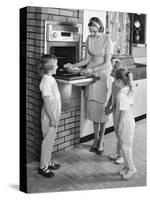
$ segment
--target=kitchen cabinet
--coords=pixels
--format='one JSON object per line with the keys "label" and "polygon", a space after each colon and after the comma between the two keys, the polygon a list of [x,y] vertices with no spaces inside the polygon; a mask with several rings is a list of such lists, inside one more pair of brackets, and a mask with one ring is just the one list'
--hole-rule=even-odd
{"label": "kitchen cabinet", "polygon": [[134,117],[136,117],[146,114],[147,110],[147,79],[140,79],[142,80],[137,80],[133,81],[134,93],[134,104],[133,109]]}

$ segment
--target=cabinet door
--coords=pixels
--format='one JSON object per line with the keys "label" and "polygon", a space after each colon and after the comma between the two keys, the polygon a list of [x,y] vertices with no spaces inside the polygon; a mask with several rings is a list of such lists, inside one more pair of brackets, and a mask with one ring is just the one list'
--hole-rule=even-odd
{"label": "cabinet door", "polygon": [[141,79],[143,80],[139,80],[133,81],[134,89],[134,105],[133,107],[134,117],[136,117],[146,114],[147,110],[147,80],[145,79]]}

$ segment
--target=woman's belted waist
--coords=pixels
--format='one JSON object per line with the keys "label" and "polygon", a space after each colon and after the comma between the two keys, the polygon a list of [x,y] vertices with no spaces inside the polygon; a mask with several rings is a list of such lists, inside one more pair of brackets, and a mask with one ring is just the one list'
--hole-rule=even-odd
{"label": "woman's belted waist", "polygon": [[104,55],[98,56],[92,55],[91,57],[91,61],[95,62],[99,62],[104,60]]}

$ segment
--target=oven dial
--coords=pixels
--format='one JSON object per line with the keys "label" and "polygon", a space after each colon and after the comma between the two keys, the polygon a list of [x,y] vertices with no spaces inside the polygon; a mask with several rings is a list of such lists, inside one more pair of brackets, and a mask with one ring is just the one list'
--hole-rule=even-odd
{"label": "oven dial", "polygon": [[58,33],[54,32],[53,31],[52,36],[54,39],[57,38],[57,34]]}
{"label": "oven dial", "polygon": [[76,33],[73,34],[73,38],[76,42],[78,39],[78,34]]}

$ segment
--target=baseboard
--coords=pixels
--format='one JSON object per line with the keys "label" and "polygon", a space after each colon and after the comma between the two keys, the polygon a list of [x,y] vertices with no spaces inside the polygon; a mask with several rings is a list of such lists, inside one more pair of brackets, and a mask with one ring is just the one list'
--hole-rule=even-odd
{"label": "baseboard", "polygon": [[[80,139],[80,143],[83,143],[93,139],[94,137],[94,133],[91,134],[86,136],[85,136],[81,138]],[[110,126],[112,127],[106,128],[105,133],[106,134],[107,134],[114,131],[114,126]]]}
{"label": "baseboard", "polygon": [[[93,139],[94,137],[94,133],[92,133],[92,134],[85,136],[81,138],[80,139],[80,143],[83,143]],[[114,131],[114,126],[110,126],[112,127],[106,128],[105,133],[106,134],[107,134]],[[135,118],[135,120],[136,122],[146,118],[146,114],[139,116]]]}
{"label": "baseboard", "polygon": [[139,121],[146,118],[147,115],[145,114],[140,116],[139,116],[135,118],[135,121]]}

